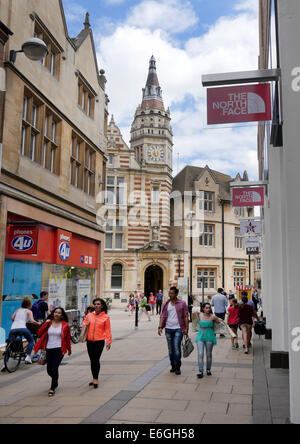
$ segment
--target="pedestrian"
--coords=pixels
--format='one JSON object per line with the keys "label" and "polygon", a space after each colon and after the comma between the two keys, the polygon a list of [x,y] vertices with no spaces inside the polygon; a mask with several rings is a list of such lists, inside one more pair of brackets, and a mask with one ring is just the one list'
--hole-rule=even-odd
{"label": "pedestrian", "polygon": [[16,334],[22,334],[28,342],[27,351],[27,355],[25,359],[25,364],[32,364],[31,355],[34,345],[34,340],[32,334],[27,327],[27,323],[29,322],[37,327],[40,327],[40,322],[35,321],[33,317],[32,308],[32,301],[30,297],[26,297],[22,299],[21,307],[15,311],[11,317],[11,319],[13,322],[9,334],[8,341],[12,341]]}
{"label": "pedestrian", "polygon": [[40,321],[44,322],[47,317],[50,313],[49,314],[49,309],[47,301],[48,301],[48,292],[43,290],[40,294],[40,299],[39,299],[33,303],[32,307],[32,311],[34,319],[39,322]]}
{"label": "pedestrian", "polygon": [[162,305],[164,296],[161,289],[160,289],[156,295],[156,315],[160,315],[161,313]]}
{"label": "pedestrian", "polygon": [[135,297],[134,293],[131,293],[129,297],[128,307],[129,309],[129,313],[131,316],[134,312],[135,308]]}
{"label": "pedestrian", "polygon": [[68,352],[69,357],[71,354],[71,337],[67,314],[62,307],[56,307],[51,313],[44,324],[40,328],[38,332],[39,340],[34,347],[35,352],[42,350],[46,350],[46,354],[47,372],[51,379],[51,386],[47,396],[54,397],[58,384],[59,374],[58,370],[64,356]]}
{"label": "pedestrian", "polygon": [[148,321],[151,321],[150,315],[148,310],[147,309],[148,304],[147,297],[143,294],[145,293],[141,293],[140,311],[139,312],[139,321],[144,312],[147,315],[148,319]]}
{"label": "pedestrian", "polygon": [[156,301],[156,297],[153,292],[150,292],[149,298],[148,301],[151,309],[152,315],[153,317],[154,313],[154,310]]}
{"label": "pedestrian", "polygon": [[[220,287],[217,294],[213,296],[211,303],[211,306],[214,307],[214,312],[216,316],[224,321],[225,320],[226,310],[228,304],[227,297],[223,294],[222,294],[224,290]],[[220,334],[220,337],[226,337],[222,334]]]}
{"label": "pedestrian", "polygon": [[233,294],[232,290],[229,290],[228,299],[229,303],[232,299],[235,299],[235,295]]}
{"label": "pedestrian", "polygon": [[110,319],[107,313],[107,304],[102,298],[94,298],[93,303],[95,311],[87,315],[83,323],[83,326],[88,325],[87,340],[87,349],[90,360],[93,379],[89,384],[90,387],[98,388],[98,382],[101,365],[100,364],[100,360],[106,341],[106,350],[110,350],[112,341],[111,326]]}
{"label": "pedestrian", "polygon": [[237,338],[231,337],[232,347],[235,350],[239,348],[238,339],[238,325],[239,309],[239,305],[237,299],[236,300],[235,298],[230,300],[231,305],[228,309],[228,317],[227,321],[228,325],[235,334]]}
{"label": "pedestrian", "polygon": [[167,341],[171,366],[170,372],[180,376],[181,372],[181,347],[183,336],[188,334],[189,328],[189,314],[187,304],[182,300],[178,299],[179,290],[174,286],[170,288],[169,299],[164,305],[162,309],[158,331],[159,336],[161,336],[164,327]]}
{"label": "pedestrian", "polygon": [[196,340],[198,351],[198,360],[199,372],[196,377],[200,379],[203,378],[204,368],[204,351],[206,351],[206,365],[207,375],[211,377],[212,357],[213,348],[217,343],[216,336],[214,330],[214,322],[220,323],[222,322],[219,317],[213,314],[212,308],[210,303],[204,303],[201,307],[201,311],[198,315],[199,321],[199,330],[197,335]]}
{"label": "pedestrian", "polygon": [[245,354],[249,354],[249,349],[252,333],[252,329],[254,325],[254,321],[255,315],[254,310],[252,306],[248,304],[247,292],[244,291],[241,293],[242,297],[242,304],[239,305],[239,310],[238,323],[242,331],[243,341],[244,342]]}

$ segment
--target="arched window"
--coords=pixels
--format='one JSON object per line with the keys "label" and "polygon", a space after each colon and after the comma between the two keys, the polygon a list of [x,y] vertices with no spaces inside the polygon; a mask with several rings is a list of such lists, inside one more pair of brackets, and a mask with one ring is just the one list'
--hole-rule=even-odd
{"label": "arched window", "polygon": [[123,273],[123,268],[121,264],[114,264],[112,265],[111,276],[111,288],[114,289],[122,289]]}

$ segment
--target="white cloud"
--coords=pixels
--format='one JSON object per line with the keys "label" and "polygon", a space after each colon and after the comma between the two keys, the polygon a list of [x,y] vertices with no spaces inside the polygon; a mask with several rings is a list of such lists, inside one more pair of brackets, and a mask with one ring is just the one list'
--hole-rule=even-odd
{"label": "white cloud", "polygon": [[[138,26],[132,24],[137,22],[138,15],[131,15],[132,23],[119,23],[112,34],[97,39],[100,64],[106,70],[107,80],[107,90],[110,100],[109,111],[113,113],[126,141],[130,138],[130,128],[137,105],[141,103],[142,89],[145,85],[150,57],[154,54],[157,61],[158,75],[162,89],[165,107],[170,106],[174,136],[174,172],[177,172],[177,152],[180,152],[180,165],[187,163],[202,166],[207,163],[210,167],[228,173],[247,169],[252,179],[257,177],[256,143],[256,127],[211,129],[206,129],[205,90],[200,82],[202,74],[218,72],[250,70],[257,68],[258,42],[258,19],[251,8],[255,3],[251,1],[238,2],[236,15],[228,17],[222,17],[202,35],[184,42],[180,47],[173,42],[161,23],[156,26],[149,18]],[[180,5],[178,1],[163,3],[176,5]],[[141,8],[150,1],[140,3]],[[173,20],[172,15],[169,20]]]}
{"label": "white cloud", "polygon": [[199,21],[190,3],[185,1],[175,0],[162,0],[158,1],[154,0],[145,0],[131,9],[127,19],[127,24],[133,26],[151,29],[161,29],[170,33],[171,34],[175,34],[180,33],[195,25]]}
{"label": "white cloud", "polygon": [[85,15],[87,11],[85,8],[72,1],[66,0],[64,3],[64,9],[67,22],[72,23],[83,23],[85,19]]}
{"label": "white cloud", "polygon": [[259,1],[261,0],[240,0],[235,7],[235,10],[240,11],[245,10],[254,12],[256,14],[258,13],[259,7]]}

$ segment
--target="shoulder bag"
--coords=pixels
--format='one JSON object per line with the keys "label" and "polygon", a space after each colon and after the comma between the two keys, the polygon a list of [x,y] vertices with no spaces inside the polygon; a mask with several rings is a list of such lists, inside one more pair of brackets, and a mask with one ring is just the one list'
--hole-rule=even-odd
{"label": "shoulder bag", "polygon": [[88,329],[89,329],[91,314],[90,314],[88,322],[82,327],[79,339],[80,342],[83,343],[87,341]]}
{"label": "shoulder bag", "polygon": [[185,358],[189,357],[192,352],[193,352],[194,348],[194,346],[189,336],[188,335],[184,335],[184,338],[182,344],[182,349],[183,357]]}

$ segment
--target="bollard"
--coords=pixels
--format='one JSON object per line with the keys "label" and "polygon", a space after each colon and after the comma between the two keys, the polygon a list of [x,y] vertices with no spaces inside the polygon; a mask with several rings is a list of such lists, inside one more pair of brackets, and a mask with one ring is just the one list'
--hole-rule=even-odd
{"label": "bollard", "polygon": [[137,302],[136,301],[135,312],[135,327],[137,330],[138,326],[138,319],[139,307]]}

